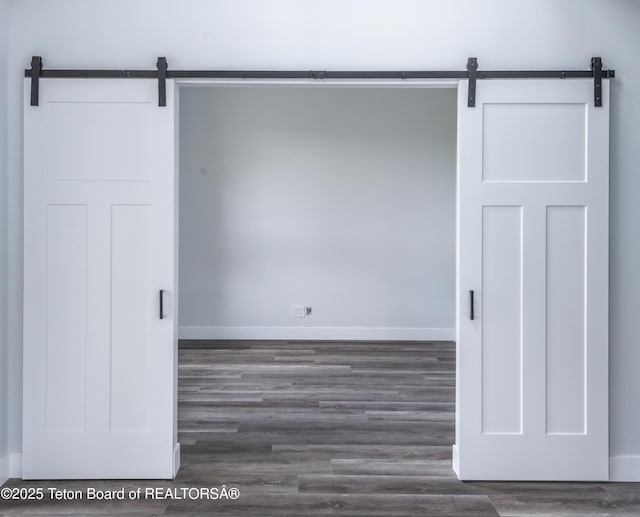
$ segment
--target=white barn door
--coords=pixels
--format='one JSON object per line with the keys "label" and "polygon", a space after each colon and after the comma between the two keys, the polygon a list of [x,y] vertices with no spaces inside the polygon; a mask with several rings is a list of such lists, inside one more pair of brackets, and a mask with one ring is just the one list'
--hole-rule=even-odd
{"label": "white barn door", "polygon": [[[177,467],[178,451],[174,429],[176,360],[174,295],[175,291],[174,160],[174,110],[172,81],[167,81],[167,107],[158,107],[157,81],[140,79],[41,79],[39,107],[30,106],[29,81],[25,81],[24,136],[25,181],[24,244],[24,364],[23,475],[24,479],[107,478],[172,478]],[[160,314],[160,290],[164,291],[164,314]]]}
{"label": "white barn door", "polygon": [[[457,404],[454,466],[461,479],[508,480],[607,480],[608,476],[608,178],[609,104],[608,81],[603,81],[603,107],[594,107],[594,80],[479,80],[476,108],[467,108],[467,81],[460,84],[458,111],[458,201]],[[473,296],[474,320],[470,315]]]}

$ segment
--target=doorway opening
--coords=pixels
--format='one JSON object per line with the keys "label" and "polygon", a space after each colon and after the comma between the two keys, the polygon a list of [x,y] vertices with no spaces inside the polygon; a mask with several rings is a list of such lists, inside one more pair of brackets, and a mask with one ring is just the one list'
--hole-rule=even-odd
{"label": "doorway opening", "polygon": [[[238,444],[248,436],[271,436],[280,458],[305,457],[314,441],[319,450],[357,448],[364,459],[367,452],[389,446],[387,459],[402,457],[412,448],[443,461],[450,461],[454,419],[455,308],[456,140],[457,83],[398,83],[337,85],[227,83],[187,85],[180,87],[179,152],[180,189],[179,354],[179,440],[182,445],[182,468],[188,471],[204,449],[215,449],[222,459],[228,450],[238,462]],[[381,437],[395,428],[413,429],[402,434],[405,445],[388,443]],[[249,457],[256,461],[262,451]]]}

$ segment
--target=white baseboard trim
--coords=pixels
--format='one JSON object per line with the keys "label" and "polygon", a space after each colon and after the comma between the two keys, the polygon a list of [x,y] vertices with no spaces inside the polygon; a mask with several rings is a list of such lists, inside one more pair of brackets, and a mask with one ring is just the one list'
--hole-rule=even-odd
{"label": "white baseboard trim", "polygon": [[0,459],[0,486],[4,484],[9,478],[9,469],[10,471],[9,465],[10,461],[9,457],[9,453],[7,453],[2,457]]}
{"label": "white baseboard trim", "polygon": [[174,446],[173,465],[173,480],[176,477],[180,467],[181,456],[180,453],[180,443],[176,443],[175,448]]}
{"label": "white baseboard trim", "polygon": [[459,468],[459,453],[458,449],[457,444],[453,444],[452,447],[452,467],[458,479],[460,479]]}
{"label": "white baseboard trim", "polygon": [[626,455],[624,456],[614,456],[610,457],[610,468],[609,479],[613,482],[640,482],[640,455]]}
{"label": "white baseboard trim", "polygon": [[22,478],[22,453],[9,453],[9,478]]}
{"label": "white baseboard trim", "polygon": [[379,341],[455,341],[455,328],[413,328],[391,327],[179,327],[179,339],[212,340],[312,340]]}

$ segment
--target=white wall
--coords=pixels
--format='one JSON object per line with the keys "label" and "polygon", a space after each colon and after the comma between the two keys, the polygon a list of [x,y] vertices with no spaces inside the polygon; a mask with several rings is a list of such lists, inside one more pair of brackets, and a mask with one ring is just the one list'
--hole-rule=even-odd
{"label": "white wall", "polygon": [[[248,338],[435,339],[454,336],[455,316],[455,193],[456,89],[244,88],[184,88],[180,102],[180,239],[180,324],[182,337],[215,338],[244,337]],[[312,317],[292,318],[293,304],[312,306]]]}
{"label": "white wall", "polygon": [[8,292],[7,283],[7,171],[7,138],[8,134],[7,113],[7,75],[9,47],[8,33],[9,29],[9,0],[0,0],[0,486],[9,476],[8,439],[8,402],[9,398],[8,381],[8,369],[7,296]]}
{"label": "white wall", "polygon": [[637,322],[637,294],[640,290],[640,241],[637,237],[637,222],[640,218],[640,172],[637,157],[637,140],[640,129],[640,69],[636,55],[640,45],[640,3],[635,0],[527,0],[512,2],[505,0],[315,0],[149,0],[61,0],[54,2],[14,0],[9,97],[9,136],[10,298],[11,449],[20,451],[21,355],[21,279],[22,119],[22,76],[32,54],[43,54],[47,67],[154,67],[157,55],[167,55],[170,68],[421,69],[450,68],[463,70],[468,56],[478,56],[481,69],[587,68],[591,55],[603,55],[605,66],[615,68],[619,75],[612,83],[611,197],[611,340],[611,452],[616,475],[625,474],[640,480],[640,412],[636,411],[640,382],[637,370],[640,359],[640,333]]}

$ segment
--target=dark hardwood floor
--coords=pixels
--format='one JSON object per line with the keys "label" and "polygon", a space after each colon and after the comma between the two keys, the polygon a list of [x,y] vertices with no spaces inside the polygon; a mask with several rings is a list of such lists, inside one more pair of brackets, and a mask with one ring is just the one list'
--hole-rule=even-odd
{"label": "dark hardwood floor", "polygon": [[[455,349],[452,343],[196,342],[181,342],[179,374],[179,433],[183,464],[175,481],[26,482],[10,479],[7,487],[54,487],[86,492],[88,486],[106,490],[148,488],[175,489],[173,498],[126,501],[64,501],[12,502],[0,501],[0,515],[34,514],[287,516],[320,515],[394,516],[399,515],[468,516],[559,516],[640,515],[640,484],[590,483],[534,483],[460,482],[455,478],[450,461],[454,432]],[[238,488],[238,499],[205,499],[181,489],[221,489],[223,485],[227,491]]]}

